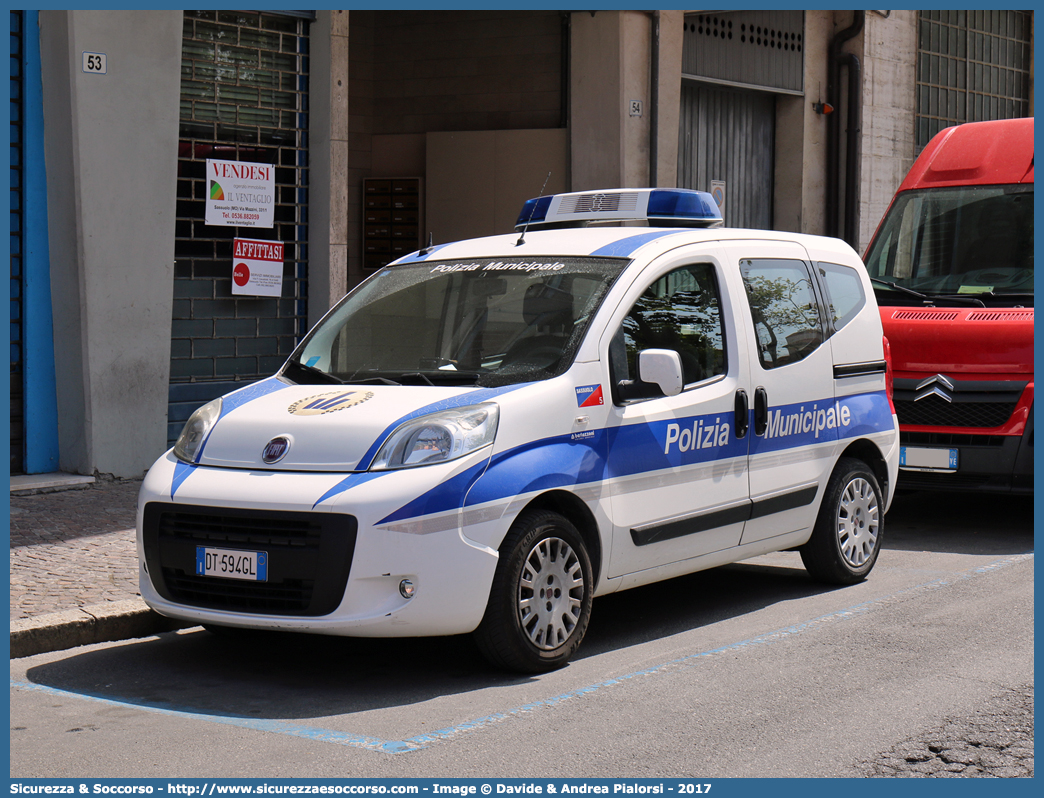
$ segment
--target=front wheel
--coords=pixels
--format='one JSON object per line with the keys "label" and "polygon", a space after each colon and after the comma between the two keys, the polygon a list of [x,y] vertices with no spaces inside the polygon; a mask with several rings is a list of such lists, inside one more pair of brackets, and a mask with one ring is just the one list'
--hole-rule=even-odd
{"label": "front wheel", "polygon": [[803,563],[810,574],[817,580],[835,584],[852,584],[864,579],[872,569],[880,552],[884,522],[884,506],[881,489],[874,473],[863,461],[852,458],[841,458],[828,483],[812,535],[807,543],[799,549]]}
{"label": "front wheel", "polygon": [[532,673],[548,671],[563,666],[579,647],[590,619],[593,585],[592,568],[582,537],[565,517],[551,511],[527,511],[516,520],[502,546],[485,615],[475,634],[476,643],[483,654],[492,664],[510,670]]}

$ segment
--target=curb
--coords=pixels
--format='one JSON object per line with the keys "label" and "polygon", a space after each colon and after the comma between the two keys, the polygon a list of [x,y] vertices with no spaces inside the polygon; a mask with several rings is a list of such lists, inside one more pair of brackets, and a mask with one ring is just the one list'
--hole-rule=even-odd
{"label": "curb", "polygon": [[10,476],[10,491],[12,496],[24,496],[43,493],[61,492],[68,490],[80,490],[90,488],[96,481],[95,477],[56,472],[46,474],[20,475]]}
{"label": "curb", "polygon": [[193,625],[162,616],[151,609],[139,598],[78,608],[40,616],[12,620],[10,627],[10,658],[20,658],[92,644],[144,637]]}

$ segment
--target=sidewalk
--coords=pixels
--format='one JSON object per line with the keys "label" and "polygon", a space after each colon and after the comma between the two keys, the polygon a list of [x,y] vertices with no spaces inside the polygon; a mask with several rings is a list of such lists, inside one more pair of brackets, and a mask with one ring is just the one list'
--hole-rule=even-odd
{"label": "sidewalk", "polygon": [[136,500],[141,480],[99,480],[76,489],[28,495],[12,492],[10,499],[10,547],[11,657],[20,657],[92,643],[150,635],[179,626],[149,610],[139,597],[135,534]]}

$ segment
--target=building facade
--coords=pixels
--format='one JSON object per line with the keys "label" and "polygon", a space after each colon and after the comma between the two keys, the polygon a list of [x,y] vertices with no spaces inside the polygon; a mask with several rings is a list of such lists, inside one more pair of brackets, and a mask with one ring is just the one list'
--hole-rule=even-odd
{"label": "building facade", "polygon": [[[543,193],[629,186],[680,186],[717,192],[727,224],[841,236],[861,252],[911,162],[933,133],[950,123],[1033,115],[1033,11],[335,11],[309,12],[11,11],[13,64],[11,80],[11,473],[66,472],[139,477],[173,440],[190,412],[209,399],[274,372],[310,326],[343,294],[389,260],[426,244],[510,231],[524,199]],[[236,227],[207,218],[216,194],[207,161],[253,163],[272,172],[271,224]],[[232,257],[237,238],[282,244],[282,277],[275,296],[238,292]]]}

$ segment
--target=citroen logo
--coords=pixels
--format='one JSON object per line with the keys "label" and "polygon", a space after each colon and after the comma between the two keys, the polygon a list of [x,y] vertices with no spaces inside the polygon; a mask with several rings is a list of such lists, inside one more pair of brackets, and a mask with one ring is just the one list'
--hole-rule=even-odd
{"label": "citroen logo", "polygon": [[930,396],[935,395],[949,403],[953,401],[952,393],[955,387],[953,382],[947,377],[941,374],[937,374],[921,381],[916,387],[916,395],[913,401],[919,401]]}

